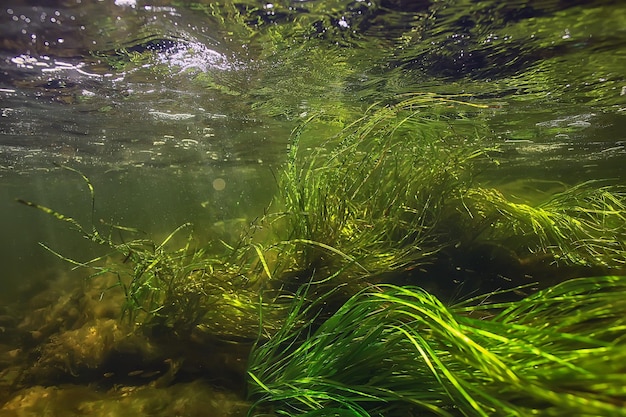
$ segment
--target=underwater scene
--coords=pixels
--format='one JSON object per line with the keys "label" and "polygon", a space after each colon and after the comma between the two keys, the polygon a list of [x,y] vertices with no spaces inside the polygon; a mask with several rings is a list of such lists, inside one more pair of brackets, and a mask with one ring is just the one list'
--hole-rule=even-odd
{"label": "underwater scene", "polygon": [[621,1],[371,0],[5,0],[0,7],[0,212],[0,417],[83,416],[225,417],[590,416],[626,416],[626,6]]}

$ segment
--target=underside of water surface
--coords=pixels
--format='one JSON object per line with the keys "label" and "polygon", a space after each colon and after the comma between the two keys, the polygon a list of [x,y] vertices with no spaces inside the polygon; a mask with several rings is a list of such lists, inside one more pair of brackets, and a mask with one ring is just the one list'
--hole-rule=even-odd
{"label": "underside of water surface", "polygon": [[626,24],[626,8],[616,1],[426,1],[380,0],[202,1],[77,0],[42,2],[17,0],[0,7],[0,185],[2,279],[0,283],[0,416],[349,416],[626,415],[626,168]]}

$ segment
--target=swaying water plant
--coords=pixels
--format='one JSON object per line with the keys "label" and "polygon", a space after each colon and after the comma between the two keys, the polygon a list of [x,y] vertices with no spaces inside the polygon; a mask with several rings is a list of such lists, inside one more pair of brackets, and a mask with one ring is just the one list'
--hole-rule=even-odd
{"label": "swaying water plant", "polygon": [[133,228],[102,223],[99,229],[94,221],[95,213],[95,194],[93,185],[85,175],[70,167],[61,167],[80,175],[88,187],[92,209],[90,226],[84,226],[77,220],[42,205],[18,199],[20,203],[33,207],[69,224],[86,239],[104,247],[109,253],[84,262],[64,256],[42,243],[45,249],[78,268],[88,268],[94,271],[90,278],[111,274],[118,278],[114,287],[120,287],[124,294],[124,301],[121,314],[132,324],[149,328],[153,327],[166,328],[172,333],[184,335],[198,328],[211,333],[253,338],[258,334],[258,308],[266,308],[266,318],[273,315],[282,316],[282,304],[258,306],[257,290],[261,277],[258,257],[263,255],[245,246],[232,247],[224,245],[224,250],[208,253],[205,249],[192,247],[192,233],[182,247],[175,247],[172,242],[177,234],[192,227],[188,222],[177,228],[159,243],[145,237],[145,233]]}
{"label": "swaying water plant", "polygon": [[471,224],[467,224],[468,232],[474,231],[474,242],[479,241],[497,243],[524,254],[537,253],[551,254],[558,261],[586,266],[623,267],[626,263],[626,193],[623,188],[615,186],[598,186],[597,182],[589,182],[579,184],[552,196],[545,202],[535,205],[512,201],[497,190],[477,187],[469,190],[463,200],[464,206],[471,217]]}
{"label": "swaying water plant", "polygon": [[471,167],[473,159],[485,156],[485,149],[453,134],[448,127],[451,117],[445,117],[440,113],[454,113],[453,106],[465,107],[480,106],[462,102],[458,98],[419,94],[406,97],[394,105],[372,107],[365,116],[345,128],[335,137],[311,150],[302,144],[315,125],[315,117],[305,124],[294,131],[288,162],[279,181],[281,191],[276,206],[284,209],[283,222],[276,230],[283,230],[281,250],[289,253],[285,257],[296,261],[284,269],[316,271],[316,276],[329,276],[340,269],[344,280],[404,269],[427,262],[443,246],[437,228],[442,212],[449,203],[459,198],[469,186],[472,180]]}
{"label": "swaying water plant", "polygon": [[370,287],[352,297],[330,318],[322,320],[315,314],[325,299],[306,303],[307,287],[303,288],[285,324],[275,337],[253,350],[248,371],[250,379],[249,398],[255,402],[249,415],[262,412],[293,416],[384,416],[431,415],[448,416],[535,415],[626,416],[626,306],[626,278],[609,276],[568,281],[517,302],[494,304],[475,299],[447,308],[435,297],[419,288],[384,285]]}
{"label": "swaying water plant", "polygon": [[[302,284],[313,276],[332,285],[342,282],[381,282],[381,275],[401,273],[408,269],[422,268],[435,260],[442,249],[451,248],[458,252],[480,245],[500,250],[506,257],[500,265],[510,260],[529,270],[539,263],[561,262],[589,267],[623,267],[626,257],[626,201],[623,190],[616,187],[596,187],[596,183],[584,183],[571,187],[540,204],[533,205],[507,198],[498,189],[482,187],[477,183],[474,166],[478,162],[490,161],[491,150],[477,140],[457,135],[447,125],[457,123],[462,110],[485,106],[463,101],[463,97],[415,94],[400,97],[395,105],[375,105],[360,118],[320,145],[318,137],[311,147],[309,136],[316,135],[317,116],[294,130],[287,163],[279,179],[279,192],[272,217],[275,242],[263,242],[274,277]],[[497,271],[506,277],[508,271]]]}

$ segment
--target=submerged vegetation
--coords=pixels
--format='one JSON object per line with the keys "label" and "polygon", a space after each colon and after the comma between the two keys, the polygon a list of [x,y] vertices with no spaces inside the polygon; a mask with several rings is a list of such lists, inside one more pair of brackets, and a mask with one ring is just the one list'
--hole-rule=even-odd
{"label": "submerged vegetation", "polygon": [[374,416],[437,415],[441,416],[538,415],[626,415],[624,407],[626,374],[626,330],[624,323],[626,279],[622,276],[570,280],[516,302],[495,305],[483,298],[478,306],[466,303],[446,308],[436,297],[417,287],[374,286],[354,295],[331,316],[320,324],[309,318],[325,299],[308,302],[305,287],[280,332],[266,343],[253,351],[248,371],[252,381],[250,396],[256,400],[254,409],[270,405],[277,414],[295,416],[333,415]]}
{"label": "submerged vegetation", "polygon": [[[56,2],[55,7],[8,7],[3,10],[2,83],[2,174],[23,172],[20,163],[50,174],[49,159],[63,161],[61,175],[78,175],[92,208],[87,217],[64,214],[72,207],[18,200],[75,230],[98,255],[88,261],[54,243],[41,243],[45,250],[90,276],[81,286],[66,276],[44,277],[20,292],[27,303],[0,306],[0,412],[3,416],[78,415],[285,416],[626,416],[626,194],[621,167],[624,145],[614,133],[624,114],[623,33],[626,8],[604,2],[478,2],[466,0],[440,2],[326,0],[322,1],[193,0],[151,5],[133,2]],[[83,165],[126,179],[135,168],[171,177],[168,188],[147,175],[106,203],[132,210],[155,190],[171,228],[161,236],[145,233],[128,220],[101,220],[100,177],[82,174]],[[516,188],[515,181],[547,185],[541,193]],[[195,214],[177,218],[181,207],[195,206]],[[276,180],[269,192],[262,171]],[[28,259],[16,248],[6,258]],[[43,188],[57,177],[38,177]],[[27,237],[18,221],[11,231]],[[117,192],[129,183],[112,181]]]}
{"label": "submerged vegetation", "polygon": [[474,189],[469,192],[466,201],[466,207],[477,227],[476,239],[498,243],[519,251],[524,250],[528,253],[550,253],[556,261],[585,265],[601,265],[609,267],[622,267],[626,262],[626,231],[624,227],[626,223],[626,191],[621,187],[602,186],[598,180],[576,185],[535,206],[508,200],[496,189]]}
{"label": "submerged vegetation", "polygon": [[[54,210],[34,203],[21,201],[72,225],[86,238],[107,247],[112,253],[84,263],[57,254],[79,267],[94,268],[94,277],[113,274],[125,297],[121,315],[153,337],[197,342],[199,333],[250,349],[248,368],[250,415],[410,415],[423,412],[442,416],[465,415],[624,415],[626,377],[625,280],[620,275],[568,280],[534,293],[527,281],[507,283],[509,287],[532,293],[520,299],[512,289],[478,295],[458,294],[460,301],[447,306],[420,286],[442,278],[433,266],[441,253],[485,244],[517,259],[603,268],[607,273],[621,273],[626,254],[626,200],[623,189],[588,183],[577,184],[536,204],[508,199],[498,189],[482,186],[474,165],[496,163],[497,149],[486,147],[476,138],[459,135],[453,127],[468,108],[485,106],[458,97],[416,94],[370,108],[365,116],[346,126],[322,144],[309,139],[324,122],[323,115],[314,117],[294,131],[288,160],[278,178],[280,191],[266,213],[252,223],[236,242],[210,242],[199,248],[191,237],[178,249],[172,249],[174,239],[190,225],[181,226],[159,243],[144,238],[137,229],[105,224],[84,226]],[[92,183],[84,177],[94,203]],[[497,301],[502,292],[514,300]]]}
{"label": "submerged vegetation", "polygon": [[[245,257],[250,248],[232,247],[222,241],[223,250],[214,250],[209,254],[205,249],[191,248],[193,234],[189,234],[183,247],[175,248],[171,242],[192,224],[185,224],[180,226],[159,243],[145,237],[143,232],[134,228],[103,223],[97,226],[94,220],[95,200],[94,188],[88,178],[71,167],[62,167],[82,176],[89,190],[92,206],[91,224],[87,226],[50,208],[22,200],[17,201],[38,209],[68,223],[85,238],[110,250],[106,255],[84,262],[65,257],[42,243],[44,248],[77,267],[94,269],[91,279],[104,275],[114,275],[117,281],[108,290],[120,287],[124,295],[121,317],[131,325],[139,325],[146,328],[163,328],[182,337],[188,337],[191,331],[201,326],[204,332],[209,325],[211,333],[235,335],[253,338],[257,333],[258,298],[250,290],[259,288],[258,278],[253,280],[256,263]],[[120,257],[117,261],[106,260],[114,256]]]}

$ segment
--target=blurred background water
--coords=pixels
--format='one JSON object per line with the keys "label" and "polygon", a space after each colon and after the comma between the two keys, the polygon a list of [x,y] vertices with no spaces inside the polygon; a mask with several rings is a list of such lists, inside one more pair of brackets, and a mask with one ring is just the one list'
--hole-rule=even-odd
{"label": "blurred background water", "polygon": [[[85,181],[57,165],[67,165],[88,175],[96,190],[96,219],[139,228],[157,237],[188,221],[194,223],[196,236],[221,238],[264,211],[276,189],[275,175],[285,158],[291,130],[313,114],[325,114],[329,129],[355,118],[373,103],[411,92],[463,95],[464,99],[489,106],[464,115],[452,127],[462,134],[501,147],[499,170],[484,173],[486,180],[511,185],[519,194],[525,186],[553,188],[592,179],[608,179],[614,183],[624,183],[626,158],[626,8],[618,1],[498,1],[312,0],[265,2],[246,0],[215,3],[210,1],[64,0],[40,1],[12,0],[0,6],[0,207],[2,296],[10,297],[32,283],[45,282],[54,271],[70,268],[38,245],[40,241],[79,260],[99,254],[63,224],[15,202],[15,197],[37,202],[88,223],[91,215],[91,203]],[[320,141],[328,133],[320,129]]]}

